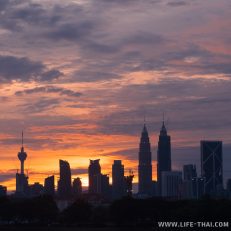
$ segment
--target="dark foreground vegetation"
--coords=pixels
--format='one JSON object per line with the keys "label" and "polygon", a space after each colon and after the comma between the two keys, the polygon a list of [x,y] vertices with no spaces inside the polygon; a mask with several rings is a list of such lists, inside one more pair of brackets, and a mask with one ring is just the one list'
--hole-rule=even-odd
{"label": "dark foreground vegetation", "polygon": [[0,198],[0,230],[16,230],[20,230],[20,227],[26,230],[33,226],[33,230],[40,230],[40,226],[45,230],[52,230],[63,231],[67,229],[72,230],[86,231],[94,229],[97,230],[145,230],[144,227],[148,230],[153,227],[157,227],[157,222],[162,221],[231,221],[231,200],[212,200],[208,198],[196,201],[168,201],[154,198],[152,199],[141,200],[129,198],[124,198],[114,202],[112,204],[92,205],[85,201],[80,199],[76,201],[64,210],[60,212],[57,207],[55,201],[50,197],[45,196],[26,200],[11,198]]}

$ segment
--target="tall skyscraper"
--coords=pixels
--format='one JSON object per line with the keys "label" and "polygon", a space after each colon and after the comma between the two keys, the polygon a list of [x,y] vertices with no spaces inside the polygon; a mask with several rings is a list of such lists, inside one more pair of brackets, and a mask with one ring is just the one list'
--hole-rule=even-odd
{"label": "tall skyscraper", "polygon": [[201,141],[200,146],[201,144],[201,174],[204,179],[205,177],[205,193],[208,194],[213,195],[217,193],[218,187],[220,191],[220,188],[223,187],[223,178],[222,147],[222,142],[220,141]]}
{"label": "tall skyscraper", "polygon": [[19,196],[23,196],[21,197],[28,196],[28,189],[29,191],[28,182],[28,177],[25,175],[24,170],[24,163],[27,157],[27,153],[24,151],[24,147],[23,132],[22,133],[22,145],[21,150],[18,154],[18,159],[20,160],[21,164],[21,166],[20,173],[16,173],[16,194]]}
{"label": "tall skyscraper", "polygon": [[114,160],[114,164],[112,166],[112,193],[113,199],[117,199],[123,197],[125,194],[125,187],[124,170],[124,165],[122,165],[122,161],[120,160]]}
{"label": "tall skyscraper", "polygon": [[73,193],[74,197],[79,197],[82,193],[82,183],[80,178],[78,177],[74,179],[73,182]]}
{"label": "tall skyscraper", "polygon": [[161,195],[163,194],[161,192],[162,188],[162,179],[161,179],[163,170],[164,171],[171,171],[171,139],[169,135],[167,133],[167,129],[166,129],[164,121],[163,122],[160,132],[158,144],[157,157],[157,176],[158,190],[158,194]]}
{"label": "tall skyscraper", "polygon": [[55,194],[55,181],[54,176],[50,176],[50,177],[45,178],[44,185],[44,194],[47,195],[54,196]]}
{"label": "tall skyscraper", "polygon": [[63,160],[59,160],[60,170],[60,178],[58,182],[58,196],[61,198],[65,199],[69,199],[71,197],[72,193],[72,188],[71,175],[71,171],[70,166],[68,162]]}
{"label": "tall skyscraper", "polygon": [[162,188],[161,192],[162,192],[161,196],[164,197],[170,198],[179,199],[181,198],[181,194],[182,176],[182,172],[174,171],[163,171],[161,172],[162,176]]}
{"label": "tall skyscraper", "polygon": [[99,163],[100,159],[96,159],[98,160],[90,160],[90,164],[88,169],[89,181],[89,193],[97,193],[97,189],[95,184],[94,183],[94,176],[101,174],[101,168]]}
{"label": "tall skyscraper", "polygon": [[139,194],[151,195],[152,193],[152,166],[151,147],[148,133],[145,123],[144,125],[141,136],[139,148],[139,157],[138,176],[139,180],[138,189]]}

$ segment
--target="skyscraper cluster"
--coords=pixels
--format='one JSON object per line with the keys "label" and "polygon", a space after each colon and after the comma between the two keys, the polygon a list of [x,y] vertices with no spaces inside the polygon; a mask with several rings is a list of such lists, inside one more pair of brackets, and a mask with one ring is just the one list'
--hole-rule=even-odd
{"label": "skyscraper cluster", "polygon": [[[158,197],[177,199],[198,199],[206,194],[214,197],[228,195],[231,199],[231,181],[227,181],[227,192],[223,187],[223,176],[222,141],[200,141],[201,174],[198,176],[196,165],[191,163],[184,165],[182,171],[177,171],[172,169],[171,147],[171,138],[167,131],[164,120],[160,130],[157,148],[157,180],[153,181],[151,143],[148,132],[147,125],[144,123],[140,139],[138,155],[138,193],[134,194],[133,189],[133,181],[134,175],[131,170],[125,177],[125,168],[121,160],[114,160],[112,167],[112,184],[110,184],[109,175],[101,173],[100,159],[90,160],[88,171],[88,190],[83,190],[81,178],[72,179],[72,176],[70,164],[64,160],[59,160],[59,175],[57,183],[57,190],[55,187],[55,175],[49,176],[44,180],[44,185],[37,182],[29,186],[28,177],[24,170],[24,164],[27,158],[27,154],[25,151],[22,132],[22,146],[17,158],[20,160],[20,171],[16,173],[16,187],[15,196],[22,197],[32,197],[44,194],[57,197],[62,200],[67,200],[86,195],[90,197],[98,196],[97,198],[108,200],[120,199],[125,196],[134,196],[139,198]],[[7,190],[6,187],[0,185],[0,196],[5,195]]]}
{"label": "skyscraper cluster", "polygon": [[[16,189],[15,196],[20,197],[33,197],[41,195],[47,195],[54,196],[58,199],[63,200],[68,200],[77,198],[82,196],[83,192],[81,178],[78,177],[72,180],[72,176],[70,164],[64,160],[59,160],[59,176],[57,186],[57,191],[55,188],[55,175],[45,178],[44,182],[44,186],[37,182],[29,186],[28,180],[28,176],[24,172],[24,163],[26,159],[27,155],[24,150],[23,141],[23,134],[22,136],[22,147],[20,152],[18,153],[18,157],[21,163],[21,169],[20,173],[16,173]],[[88,189],[84,194],[90,197],[99,196],[96,198],[106,200],[117,199],[121,198],[127,195],[132,195],[132,182],[134,176],[132,172],[129,172],[129,175],[125,176],[124,170],[124,166],[121,160],[115,160],[112,166],[112,185],[110,184],[109,179],[109,175],[101,173],[100,158],[95,160],[90,160],[90,163],[88,169],[89,184]],[[0,196],[6,194],[6,188],[0,185]]]}
{"label": "skyscraper cluster", "polygon": [[[157,154],[157,182],[152,181],[152,161],[150,147],[151,147],[147,128],[145,124],[141,135],[139,154],[139,165],[138,169],[139,179],[139,188],[138,195],[141,197],[157,196],[159,197],[179,199],[198,199],[206,194],[212,196],[222,196],[224,192],[223,184],[222,141],[201,141],[200,145],[201,149],[201,176],[197,176],[196,166],[192,164],[184,165],[183,168],[183,173],[180,171],[173,171],[171,164],[171,138],[168,134],[164,121],[163,121],[159,136]],[[157,184],[157,188],[153,186]]]}

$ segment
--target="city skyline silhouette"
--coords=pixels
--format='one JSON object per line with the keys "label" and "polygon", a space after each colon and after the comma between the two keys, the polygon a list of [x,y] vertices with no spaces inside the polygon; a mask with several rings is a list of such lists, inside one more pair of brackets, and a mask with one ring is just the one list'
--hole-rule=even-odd
{"label": "city skyline silhouette", "polygon": [[230,0],[57,0],[0,0],[0,166],[0,230],[30,229],[32,227],[37,230],[101,230],[105,231],[130,230],[138,231],[142,230],[188,229],[219,228],[230,229],[231,199],[231,61]]}
{"label": "city skyline silhouette", "polygon": [[[209,178],[202,175],[205,170],[197,169],[195,163],[188,162],[186,165],[181,166],[181,169],[171,169],[171,137],[167,131],[164,119],[161,126],[158,145],[158,149],[156,154],[157,158],[157,171],[152,174],[152,166],[148,164],[152,164],[152,156],[146,120],[145,119],[142,131],[141,130],[139,151],[137,154],[138,169],[136,178],[138,178],[138,189],[134,188],[134,181],[133,184],[132,192],[139,195],[152,196],[161,196],[163,192],[162,193],[161,179],[162,171],[177,172],[175,171],[181,172],[181,176],[182,180],[185,180],[185,174],[191,174],[191,169],[185,170],[185,166],[195,166],[195,177],[205,177],[204,179]],[[54,189],[60,198],[69,198],[72,194],[72,188],[74,185],[74,180],[72,185],[72,180],[76,179],[72,174],[70,164],[66,161],[59,159],[60,166],[58,176],[54,173],[51,184],[53,184],[52,188],[44,189],[45,190],[52,191],[52,196],[54,193]],[[18,154],[18,158],[21,164],[20,170],[17,170],[16,179],[16,188],[12,191],[26,196],[29,192],[27,188],[33,186],[31,181],[28,180],[29,174],[24,171],[24,165],[27,158],[27,154],[24,150],[24,133],[22,130],[21,141],[21,150]],[[98,189],[93,184],[95,174],[101,174],[101,167],[99,163],[100,159],[95,160],[90,160],[90,164],[88,168],[88,184],[83,189],[85,193],[98,193]],[[112,167],[112,175],[111,173],[101,176],[107,176],[108,180],[108,186],[112,184],[112,189],[108,195],[113,198],[113,186],[115,183],[116,178],[120,172],[115,172],[113,176],[113,164]],[[206,156],[202,159],[202,148],[200,154],[201,168],[203,161],[209,161]],[[222,147],[222,141],[200,141],[202,146],[203,143],[213,143],[220,142]],[[90,169],[91,163],[93,166],[95,162],[98,165],[95,172]],[[223,175],[221,177],[221,187],[227,188],[226,187],[227,182],[223,182]],[[223,166],[223,152],[221,148],[221,161],[221,166]],[[127,167],[123,165],[123,174],[128,171]],[[81,195],[82,193],[82,179],[78,176],[81,186]],[[126,191],[121,191],[120,197],[126,195]],[[34,182],[35,185],[39,183],[42,188],[43,182]],[[121,160],[114,160],[114,164],[119,161],[122,164]],[[212,147],[208,148],[208,156]],[[208,168],[211,168],[211,164],[208,163]],[[47,176],[47,180],[51,178],[51,176]],[[121,183],[117,186],[121,189]],[[223,174],[223,168],[221,169],[221,174]],[[133,177],[133,170],[129,169],[132,173]],[[216,148],[214,148],[214,152],[216,153]],[[152,184],[156,182],[156,186]],[[209,186],[211,189],[211,181]],[[217,170],[214,171],[218,174]],[[170,158],[170,163],[168,159],[168,158]],[[44,187],[46,184],[46,179],[45,182]],[[208,189],[206,193],[209,193]],[[80,190],[76,188],[77,191]],[[64,194],[64,197],[61,195]],[[173,164],[174,166],[174,159]],[[158,169],[159,164],[159,171]]]}
{"label": "city skyline silhouette", "polygon": [[87,167],[89,159],[101,159],[102,174],[112,174],[111,166],[115,160],[121,160],[127,172],[132,169],[134,173],[134,184],[138,181],[138,169],[137,154],[144,116],[148,127],[152,156],[152,178],[157,179],[156,159],[158,138],[164,111],[167,128],[172,140],[172,169],[181,171],[183,165],[191,163],[196,165],[200,173],[200,140],[223,140],[224,182],[231,177],[229,166],[231,162],[231,154],[230,59],[231,61],[229,23],[230,19],[229,0],[213,1],[206,0],[184,1],[173,0],[153,1],[119,1],[91,0],[81,1],[77,0],[55,1],[24,0],[22,1],[0,1],[0,100],[2,113],[0,117],[0,148],[1,156],[0,185],[6,185],[11,192],[15,187],[15,173],[20,167],[17,157],[21,144],[20,133],[23,129],[25,133],[25,148],[28,156],[25,162],[25,172],[29,174],[29,181],[43,183],[44,178],[53,175],[58,176],[59,170],[58,159],[67,160],[71,166],[73,178],[80,177],[85,188],[88,183]]}

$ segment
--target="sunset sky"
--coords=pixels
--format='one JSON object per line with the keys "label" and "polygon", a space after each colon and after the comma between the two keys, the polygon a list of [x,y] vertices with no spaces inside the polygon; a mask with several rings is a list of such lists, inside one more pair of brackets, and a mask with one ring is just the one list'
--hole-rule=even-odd
{"label": "sunset sky", "polygon": [[7,186],[9,190],[15,190],[15,174],[20,165],[17,154],[21,146],[21,130],[25,135],[25,149],[28,155],[25,166],[28,171],[30,184],[37,182],[43,183],[45,177],[55,174],[57,182],[59,169],[58,159],[68,160],[71,166],[73,177],[80,176],[84,185],[88,185],[87,174],[89,159],[99,158],[103,172],[111,175],[111,166],[114,159],[122,159],[126,170],[133,169],[137,182],[138,149],[139,141],[145,115],[152,146],[153,168],[153,179],[156,179],[156,156],[158,136],[162,120],[162,113],[165,113],[167,128],[172,140],[172,161],[174,170],[181,170],[183,164],[197,164],[197,170],[200,175],[200,157],[199,142],[203,139],[215,139],[222,140],[224,145],[224,180],[231,177],[231,0],[70,0],[0,0],[0,101],[1,105],[0,124],[0,184]]}

